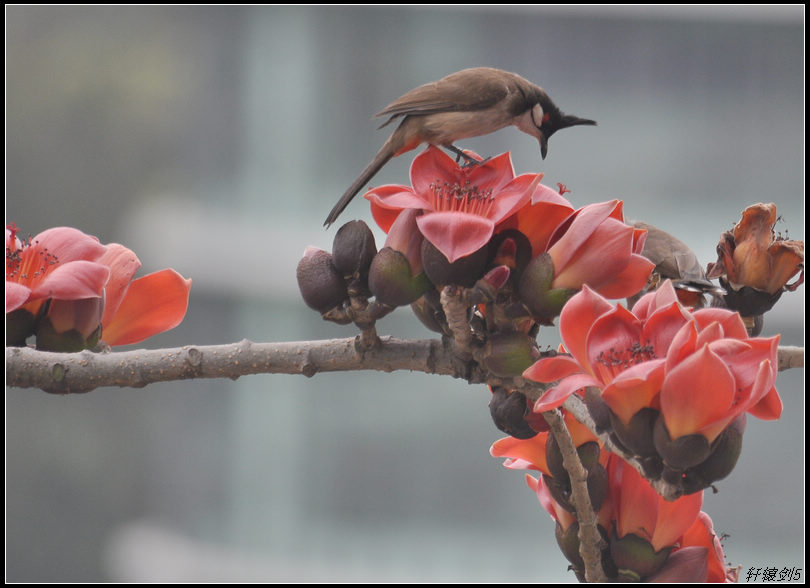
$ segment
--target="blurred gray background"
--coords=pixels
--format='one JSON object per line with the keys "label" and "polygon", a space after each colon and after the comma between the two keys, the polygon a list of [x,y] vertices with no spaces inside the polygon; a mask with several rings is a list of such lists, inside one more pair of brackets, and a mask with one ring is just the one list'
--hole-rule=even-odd
{"label": "blurred gray background", "polygon": [[[350,337],[354,330],[324,322],[299,299],[294,268],[307,244],[330,249],[334,232],[320,227],[333,203],[387,137],[370,116],[410,88],[467,67],[486,65],[514,71],[543,86],[563,110],[600,122],[554,135],[544,163],[535,140],[512,128],[461,144],[490,156],[510,149],[518,173],[544,171],[548,185],[565,182],[575,205],[621,197],[628,218],[651,221],[690,244],[704,263],[714,260],[716,243],[749,203],[774,201],[784,219],[777,228],[792,239],[804,239],[804,7],[788,7],[61,7],[6,7],[6,218],[28,235],[56,225],[74,225],[106,242],[124,242],[138,253],[147,272],[171,266],[194,280],[187,319],[179,328],[144,343],[148,347]],[[58,397],[34,390],[6,390],[6,579],[12,581],[574,581],[553,539],[553,525],[522,479],[488,455],[490,443],[502,436],[489,421],[487,388],[420,374],[353,373],[313,377],[253,376],[234,381],[196,381]],[[786,409],[780,422],[750,420],[737,470],[705,502],[732,563],[747,567],[804,567],[804,369],[782,373],[778,384]],[[766,319],[765,336],[781,332],[784,345],[804,345],[803,288],[784,297]],[[381,321],[379,331],[401,337],[431,336],[405,309]],[[411,154],[389,163],[374,183],[407,183]],[[365,201],[358,197],[340,219],[371,218]],[[540,342],[556,343],[555,329],[544,329]]]}

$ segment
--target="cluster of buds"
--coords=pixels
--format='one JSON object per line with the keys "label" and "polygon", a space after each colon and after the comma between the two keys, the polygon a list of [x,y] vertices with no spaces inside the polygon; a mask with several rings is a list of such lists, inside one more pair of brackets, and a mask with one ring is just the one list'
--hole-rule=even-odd
{"label": "cluster of buds", "polygon": [[70,227],[60,227],[49,229],[33,237],[20,240],[15,224],[6,227],[6,345],[23,347],[32,336],[38,350],[75,352],[96,347],[102,341],[111,346],[137,343],[149,337],[177,326],[185,317],[191,283],[172,269],[166,269],[132,280],[141,264],[134,252],[119,244],[102,245],[97,238]]}

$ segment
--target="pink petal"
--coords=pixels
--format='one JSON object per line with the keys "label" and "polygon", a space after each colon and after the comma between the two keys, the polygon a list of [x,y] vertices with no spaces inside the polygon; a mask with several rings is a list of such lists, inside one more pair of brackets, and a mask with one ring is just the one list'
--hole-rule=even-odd
{"label": "pink petal", "polygon": [[663,359],[644,362],[630,368],[616,376],[613,380],[603,391],[602,398],[605,402],[622,422],[627,424],[638,411],[644,408],[654,407],[654,401],[660,392],[665,374],[664,363]]}
{"label": "pink petal", "polygon": [[417,220],[417,224],[424,237],[443,253],[451,263],[476,251],[487,244],[494,231],[494,224],[491,220],[475,215],[459,212],[431,212],[420,216]]}
{"label": "pink petal", "polygon": [[32,239],[32,250],[39,250],[46,249],[59,260],[60,265],[76,260],[95,261],[104,253],[105,247],[101,245],[96,237],[88,235],[77,229],[70,227],[55,227],[42,232]]}
{"label": "pink petal", "polygon": [[497,223],[513,214],[518,210],[529,204],[533,193],[543,176],[542,174],[525,174],[516,178],[497,192],[493,192],[494,200],[490,209],[486,216]]}
{"label": "pink petal", "polygon": [[6,314],[15,310],[24,305],[28,300],[31,290],[27,287],[15,282],[7,281],[5,282],[6,294]]}
{"label": "pink petal", "polygon": [[[560,407],[569,396],[586,387],[600,385],[592,377],[585,374],[577,374],[564,379],[555,387],[549,390],[534,403],[533,412],[538,413]],[[529,379],[524,371],[524,377]]]}
{"label": "pink petal", "polygon": [[641,336],[642,324],[632,313],[622,306],[617,306],[595,319],[586,339],[588,362],[597,379],[606,384],[612,380],[615,374],[640,361],[648,358],[638,346]]}
{"label": "pink petal", "polygon": [[383,231],[387,233],[396,218],[403,209],[422,209],[429,208],[430,204],[418,196],[410,187],[401,185],[384,185],[373,189],[364,194],[364,198],[370,201],[372,216]]}
{"label": "pink petal", "polygon": [[675,544],[682,535],[693,525],[699,514],[702,505],[703,493],[698,492],[680,498],[674,501],[667,501],[659,496],[659,502],[657,522],[651,543],[656,551]]}
{"label": "pink petal", "polygon": [[559,355],[554,357],[540,359],[524,371],[523,376],[533,381],[545,383],[554,382],[577,373],[582,373],[582,369],[578,362],[572,357],[565,355]]}
{"label": "pink petal", "polygon": [[748,333],[742,320],[739,313],[720,308],[707,308],[697,310],[693,314],[698,325],[701,329],[713,322],[717,322],[722,328],[725,337],[740,339],[748,339]]}
{"label": "pink petal", "polygon": [[65,300],[75,300],[88,298],[101,297],[110,272],[109,268],[99,263],[81,260],[64,263],[59,263],[54,270],[48,273],[43,281],[38,284],[31,292],[30,300],[49,298]]}
{"label": "pink petal", "polygon": [[[641,290],[648,281],[649,277],[655,266],[655,265],[646,258],[640,255],[632,254],[627,258],[627,265],[617,273],[610,275],[607,280],[593,286],[599,293],[608,298],[614,299],[628,297]],[[590,278],[585,282],[590,284]]]}
{"label": "pink petal", "polygon": [[[586,235],[579,235],[574,239],[568,239],[566,236],[581,229],[575,220],[565,235],[550,248],[549,253],[554,261],[555,275],[553,286],[563,288],[577,288],[586,283],[598,291],[600,286],[609,284],[626,269],[632,254],[632,227],[608,217]],[[640,264],[631,275],[635,276],[640,271],[645,272],[642,282],[631,284],[634,289],[628,288],[629,294],[637,292],[646,282],[648,276],[654,265],[646,259],[637,256]]]}
{"label": "pink petal", "polygon": [[102,339],[110,345],[123,345],[137,343],[149,337],[175,327],[182,321],[186,313],[191,280],[184,278],[172,269],[166,269],[140,278],[132,282],[126,296],[119,307],[118,312],[103,326]]}
{"label": "pink petal", "polygon": [[561,236],[552,238],[553,243],[549,251],[550,253],[557,248],[557,253],[553,255],[555,262],[559,261],[561,267],[567,265],[570,259],[591,236],[594,231],[609,217],[615,208],[617,200],[589,205],[576,211],[566,222],[567,226],[561,225],[560,229],[565,231]]}
{"label": "pink petal", "polygon": [[662,358],[666,356],[675,336],[685,324],[691,320],[691,315],[676,301],[666,307],[657,309],[644,324],[642,337],[644,341],[652,345],[656,357]]}
{"label": "pink petal", "polygon": [[505,457],[531,464],[531,469],[542,471],[549,474],[546,458],[546,442],[549,434],[547,433],[541,433],[530,439],[519,439],[512,437],[508,437],[500,439],[493,444],[490,449],[490,454],[494,457]]}
{"label": "pink petal", "polygon": [[614,308],[607,300],[585,285],[582,290],[570,299],[564,306],[560,316],[560,332],[566,348],[577,361],[583,369],[593,374],[587,347],[587,336],[596,319]]}

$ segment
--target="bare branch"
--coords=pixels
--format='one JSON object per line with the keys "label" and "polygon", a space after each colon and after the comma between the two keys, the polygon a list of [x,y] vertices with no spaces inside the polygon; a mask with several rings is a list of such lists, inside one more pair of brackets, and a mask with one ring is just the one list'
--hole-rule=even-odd
{"label": "bare branch", "polygon": [[601,554],[603,543],[598,527],[598,521],[592,505],[587,486],[588,473],[584,467],[578,455],[575,445],[559,411],[557,409],[541,413],[548,424],[562,455],[564,468],[568,472],[571,485],[571,495],[570,500],[576,510],[576,516],[579,526],[580,554],[583,560],[585,577],[587,582],[606,582],[607,578],[601,565]]}

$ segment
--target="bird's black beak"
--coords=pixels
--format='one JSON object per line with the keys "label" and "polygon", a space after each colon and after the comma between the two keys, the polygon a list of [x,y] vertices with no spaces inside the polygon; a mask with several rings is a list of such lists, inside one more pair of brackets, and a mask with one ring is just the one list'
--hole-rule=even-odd
{"label": "bird's black beak", "polygon": [[556,130],[573,126],[582,125],[597,125],[596,121],[591,120],[578,117],[577,116],[564,114],[561,118],[559,125]]}
{"label": "bird's black beak", "polygon": [[545,135],[544,133],[539,139],[541,154],[542,159],[545,159],[547,154],[548,146],[548,140]]}

